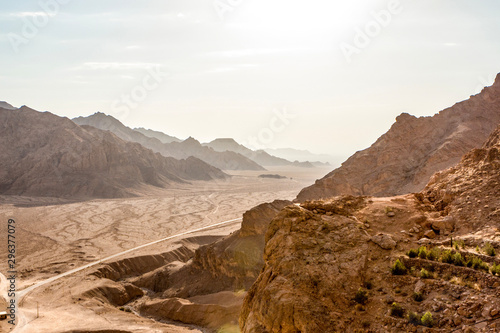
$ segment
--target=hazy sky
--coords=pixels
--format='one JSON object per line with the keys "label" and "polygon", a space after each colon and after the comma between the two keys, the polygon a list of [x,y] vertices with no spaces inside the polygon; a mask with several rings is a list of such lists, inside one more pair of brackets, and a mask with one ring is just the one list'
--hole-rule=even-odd
{"label": "hazy sky", "polygon": [[500,69],[500,2],[493,0],[364,0],[352,1],[312,0],[307,1],[285,0],[72,0],[4,1],[0,5],[0,98],[16,106],[24,105],[70,117],[90,114],[99,111],[113,115],[129,126],[152,128],[182,138],[193,136],[203,142],[219,137],[231,137],[247,145],[309,149],[313,152],[346,155],[367,147],[389,128],[398,114],[431,115],[479,91],[481,86],[490,85]]}

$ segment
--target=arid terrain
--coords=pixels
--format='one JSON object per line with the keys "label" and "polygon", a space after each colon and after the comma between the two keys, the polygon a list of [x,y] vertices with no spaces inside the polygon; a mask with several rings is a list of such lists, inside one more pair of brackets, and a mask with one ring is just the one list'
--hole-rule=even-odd
{"label": "arid terrain", "polygon": [[[17,265],[18,275],[17,286],[19,290],[64,272],[131,248],[173,235],[212,224],[238,218],[247,210],[263,202],[272,201],[276,198],[292,199],[300,189],[322,175],[326,174],[327,170],[318,168],[310,169],[289,167],[288,169],[269,168],[272,172],[289,177],[285,179],[271,179],[259,178],[260,171],[237,171],[230,179],[210,182],[193,182],[188,186],[184,185],[166,189],[156,189],[146,196],[120,199],[99,199],[77,202],[72,202],[62,199],[1,196],[0,216],[5,222],[9,218],[15,218],[17,225]],[[116,306],[104,304],[96,298],[89,296],[96,287],[97,276],[91,275],[98,267],[88,269],[39,288],[29,294],[22,304],[27,324],[21,332],[85,332],[94,330],[100,332],[180,332],[201,330],[176,324],[164,324],[121,311]],[[151,258],[169,252],[175,253],[163,258],[161,264],[189,260],[200,245],[210,243],[238,229],[240,224],[236,221],[227,225],[180,237],[129,253],[123,257],[146,256],[138,261],[149,263],[145,266],[160,265],[157,259]],[[0,231],[3,240],[6,231],[6,223],[1,223]],[[40,309],[40,318],[35,319],[37,301]],[[4,320],[1,327],[5,332],[9,326]],[[1,262],[0,271],[6,271],[5,262]]]}

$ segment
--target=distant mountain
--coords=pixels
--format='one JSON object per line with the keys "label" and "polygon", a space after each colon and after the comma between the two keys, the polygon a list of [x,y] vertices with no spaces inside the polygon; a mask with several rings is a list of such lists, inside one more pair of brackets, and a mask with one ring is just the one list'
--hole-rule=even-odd
{"label": "distant mountain", "polygon": [[155,138],[159,140],[163,143],[181,142],[183,140],[181,140],[177,138],[166,134],[162,132],[156,131],[150,129],[140,128],[134,128],[134,130],[143,134],[151,138]]}
{"label": "distant mountain", "polygon": [[68,119],[59,117],[48,112],[39,112],[24,106],[15,110],[0,108],[0,184],[0,194],[36,196],[83,198],[112,198],[132,196],[146,190],[148,186],[165,187],[174,183],[184,183],[190,180],[203,180],[224,179],[229,177],[218,169],[194,157],[181,161],[155,153],[136,143],[126,142],[110,132],[101,130],[88,126],[79,126]]}
{"label": "distant mountain", "polygon": [[215,167],[225,170],[265,170],[263,167],[242,155],[232,152],[217,152],[210,148],[202,146],[196,139],[189,138],[184,141],[180,142],[163,143],[158,139],[147,136],[122,124],[119,120],[103,113],[98,112],[88,117],[79,117],[72,120],[77,124],[92,126],[99,129],[110,131],[122,139],[127,141],[136,142],[165,156],[180,159],[184,159],[191,156],[196,157]]}
{"label": "distant mountain", "polygon": [[276,149],[266,148],[265,151],[270,154],[278,157],[293,161],[299,161],[303,162],[308,161],[314,161],[314,163],[319,162],[333,164],[337,163],[337,159],[335,156],[323,154],[316,154],[312,153],[307,150],[301,150],[290,148],[280,148]]}
{"label": "distant mountain", "polygon": [[242,145],[237,143],[234,139],[230,138],[220,138],[212,141],[203,145],[211,148],[216,151],[221,152],[230,151],[238,153],[248,158],[261,165],[266,166],[289,166],[291,165],[299,167],[313,167],[315,166],[308,162],[300,163],[302,162],[292,162],[285,159],[273,156],[263,150],[254,151]]}
{"label": "distant mountain", "polygon": [[479,148],[488,136],[500,122],[500,73],[494,84],[482,90],[481,93],[442,111],[431,117],[415,117],[405,113],[401,114],[388,132],[383,135],[370,147],[351,156],[340,168],[336,169],[310,187],[303,189],[297,197],[298,201],[311,200],[346,194],[359,195],[390,196],[421,191],[435,172],[451,167],[458,162],[465,153],[474,148]]}
{"label": "distant mountain", "polygon": [[10,104],[4,101],[0,101],[0,108],[6,109],[9,110],[13,110],[18,109],[14,107]]}

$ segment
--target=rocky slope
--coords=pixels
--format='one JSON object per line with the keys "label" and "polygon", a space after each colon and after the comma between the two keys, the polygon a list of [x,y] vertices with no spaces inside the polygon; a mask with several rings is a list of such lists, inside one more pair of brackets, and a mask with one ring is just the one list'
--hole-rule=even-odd
{"label": "rocky slope", "polygon": [[313,185],[301,191],[296,200],[302,201],[345,194],[360,195],[389,196],[421,191],[435,172],[446,169],[457,163],[465,153],[474,148],[479,148],[487,137],[500,121],[500,73],[492,87],[485,88],[481,93],[440,112],[434,116],[417,118],[407,114],[400,115],[389,131],[378,139],[370,148],[356,153],[335,170],[319,180]]}
{"label": "rocky slope", "polygon": [[12,195],[68,197],[76,198],[99,197],[109,198],[130,196],[138,193],[145,186],[164,187],[172,183],[180,183],[190,180],[201,180],[224,179],[228,175],[196,158],[190,158],[186,160],[178,160],[161,156],[138,144],[123,141],[112,133],[85,126],[81,127],[66,118],[62,118],[47,112],[41,113],[24,106],[17,110],[0,109],[0,182],[0,193]]}
{"label": "rocky slope", "polygon": [[88,125],[103,130],[110,131],[122,139],[131,142],[136,142],[146,147],[167,157],[173,157],[179,159],[185,159],[192,156],[198,158],[207,163],[218,168],[226,170],[264,170],[264,168],[253,161],[237,153],[231,152],[217,152],[207,147],[202,146],[197,140],[190,138],[181,142],[176,142],[164,143],[160,140],[154,137],[147,136],[140,132],[132,129],[124,125],[113,117],[99,112],[87,117],[79,117],[72,120],[79,125]]}
{"label": "rocky slope", "polygon": [[18,109],[14,107],[10,104],[4,101],[0,101],[0,108],[11,110],[13,110]]}
{"label": "rocky slope", "polygon": [[500,260],[497,254],[500,248],[500,217],[498,213],[500,184],[500,126],[480,149],[474,149],[464,157],[458,165],[434,175],[425,189],[420,193],[388,198],[344,196],[287,207],[271,222],[267,232],[264,254],[265,266],[245,298],[240,319],[241,332],[336,332],[341,331],[357,332],[497,332],[500,328]]}

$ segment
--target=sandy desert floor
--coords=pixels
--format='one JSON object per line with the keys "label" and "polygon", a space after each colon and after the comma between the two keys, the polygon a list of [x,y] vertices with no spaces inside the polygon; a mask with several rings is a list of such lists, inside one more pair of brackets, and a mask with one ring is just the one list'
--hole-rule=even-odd
{"label": "sandy desert floor", "polygon": [[[231,180],[220,182],[197,182],[188,186],[165,189],[154,189],[149,196],[122,199],[69,202],[47,198],[0,197],[0,244],[6,244],[0,247],[1,259],[6,257],[7,220],[13,217],[16,221],[17,290],[19,290],[59,274],[134,247],[186,231],[241,217],[243,212],[261,203],[281,199],[293,199],[301,189],[327,173],[329,169],[269,168],[268,172],[232,172]],[[116,323],[132,332],[170,332],[201,331],[191,327],[154,323],[150,320],[107,308],[101,304],[88,304],[84,307],[73,299],[81,289],[89,287],[92,283],[83,271],[37,289],[30,294],[23,304],[29,328],[26,332],[71,332],[70,322],[81,328],[94,328],[109,327]],[[167,252],[179,245],[179,239],[173,239],[126,254],[131,257]],[[183,237],[226,235],[240,227],[237,222]],[[289,178],[285,179],[258,178],[263,173],[279,174]],[[0,260],[0,272],[5,273],[7,269],[7,259]],[[42,316],[36,320],[36,301],[42,310]],[[10,327],[3,320],[0,327],[3,331],[9,331]]]}

